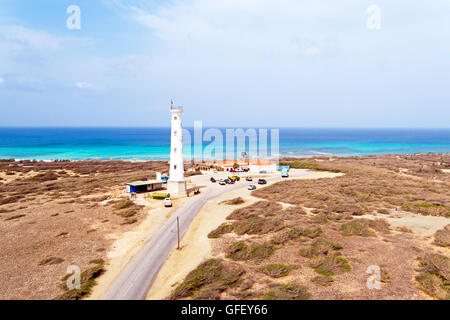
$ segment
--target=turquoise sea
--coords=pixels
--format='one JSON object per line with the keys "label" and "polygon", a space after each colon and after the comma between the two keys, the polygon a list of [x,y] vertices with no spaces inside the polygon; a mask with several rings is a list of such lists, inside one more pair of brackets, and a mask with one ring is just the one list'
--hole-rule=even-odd
{"label": "turquoise sea", "polygon": [[[170,128],[0,128],[0,158],[31,159],[43,160],[58,159],[66,159],[77,160],[98,158],[103,159],[146,160],[168,159],[170,150]],[[279,156],[299,156],[336,155],[341,156],[358,155],[430,153],[450,153],[450,129],[366,129],[280,128],[279,135]],[[190,151],[185,149],[185,155]],[[204,143],[203,148],[208,144]]]}

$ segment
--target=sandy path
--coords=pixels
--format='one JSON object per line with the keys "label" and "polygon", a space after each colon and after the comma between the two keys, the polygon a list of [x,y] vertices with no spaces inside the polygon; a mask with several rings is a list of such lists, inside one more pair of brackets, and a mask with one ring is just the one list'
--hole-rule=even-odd
{"label": "sandy path", "polygon": [[[258,201],[263,200],[250,195],[251,191],[246,190],[245,185],[244,187],[227,192],[207,202],[194,219],[191,225],[182,240],[182,250],[173,249],[158,274],[146,298],[150,300],[159,300],[167,298],[176,285],[182,282],[188,273],[204,260],[212,257],[212,241],[206,236],[210,232],[226,221],[226,217],[234,210],[238,208],[247,206]],[[309,179],[330,178],[342,175],[337,173],[319,172],[312,172],[305,176],[297,177],[291,179]],[[245,200],[244,204],[237,206],[218,204],[223,201],[232,199],[237,197],[241,197]],[[291,170],[291,173],[298,172],[304,172],[307,170]],[[269,182],[269,186],[275,182]]]}

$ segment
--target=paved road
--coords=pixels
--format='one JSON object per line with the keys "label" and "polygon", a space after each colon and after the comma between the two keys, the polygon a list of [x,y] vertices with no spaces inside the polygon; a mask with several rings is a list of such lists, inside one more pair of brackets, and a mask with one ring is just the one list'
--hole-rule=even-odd
{"label": "paved road", "polygon": [[[185,234],[194,218],[206,202],[226,192],[240,188],[245,188],[249,185],[241,182],[233,185],[221,186],[217,184],[212,184],[200,195],[189,200],[181,207],[177,210],[160,230],[130,262],[102,298],[106,300],[144,300],[161,267],[167,258],[171,251],[177,244],[177,231],[176,218],[179,217],[180,229],[180,233],[181,237]],[[309,174],[309,172],[299,172],[301,173],[291,174],[289,178],[293,178]],[[265,178],[269,182],[274,182],[282,179],[280,177]]]}

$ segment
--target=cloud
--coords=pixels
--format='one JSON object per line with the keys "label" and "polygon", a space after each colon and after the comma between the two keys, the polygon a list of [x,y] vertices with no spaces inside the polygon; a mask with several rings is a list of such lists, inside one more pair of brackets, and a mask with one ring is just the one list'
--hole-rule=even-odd
{"label": "cloud", "polygon": [[[126,1],[114,0],[109,3],[115,5],[130,18],[151,30],[154,36],[170,49],[195,54],[201,60],[227,55],[227,61],[238,60],[256,64],[262,61],[308,59],[319,56],[325,55],[336,48],[336,41],[333,37],[338,33],[326,23],[338,16],[344,22],[348,17],[344,10],[355,10],[354,2],[343,0],[344,4],[332,6],[316,1],[278,0],[229,0],[225,1],[213,0],[196,0],[167,2],[158,6],[151,5],[152,1]],[[364,11],[357,17],[361,18],[361,27],[364,31]],[[342,23],[343,28],[349,29],[349,23]]]}
{"label": "cloud", "polygon": [[56,37],[44,32],[27,28],[17,25],[12,26],[0,26],[0,36],[6,40],[14,43],[21,44],[34,49],[56,50],[60,48],[64,39]]}
{"label": "cloud", "polygon": [[91,84],[87,82],[80,81],[75,83],[75,86],[81,89],[89,89],[93,88],[92,84]]}
{"label": "cloud", "polygon": [[4,82],[4,80],[1,76],[0,78],[0,84],[1,86]]}

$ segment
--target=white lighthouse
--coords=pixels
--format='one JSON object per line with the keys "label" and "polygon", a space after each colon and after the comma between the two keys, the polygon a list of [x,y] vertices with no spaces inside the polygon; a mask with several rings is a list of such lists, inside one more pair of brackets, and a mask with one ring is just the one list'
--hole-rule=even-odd
{"label": "white lighthouse", "polygon": [[171,119],[171,141],[170,164],[170,169],[169,178],[168,182],[167,189],[171,196],[177,196],[186,195],[186,182],[184,178],[184,173],[183,152],[182,147],[183,143],[182,136],[182,121],[181,117],[183,112],[183,107],[173,107],[173,100],[170,107]]}

